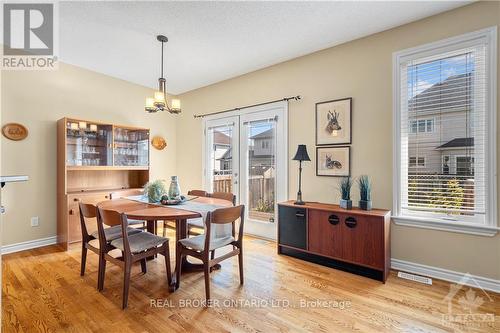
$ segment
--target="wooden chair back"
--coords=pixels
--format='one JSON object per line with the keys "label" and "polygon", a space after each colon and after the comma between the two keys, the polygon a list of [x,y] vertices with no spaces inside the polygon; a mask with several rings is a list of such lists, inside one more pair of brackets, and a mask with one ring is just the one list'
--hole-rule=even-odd
{"label": "wooden chair back", "polygon": [[232,202],[233,206],[236,204],[236,197],[233,193],[227,192],[214,192],[209,196],[214,198],[226,200]]}
{"label": "wooden chair back", "polygon": [[205,251],[209,251],[211,238],[211,229],[213,224],[218,225],[232,223],[232,236],[235,237],[236,221],[240,219],[238,235],[236,242],[239,244],[241,244],[243,234],[244,222],[244,205],[239,205],[239,206],[224,208],[217,209],[212,212],[208,213],[205,223],[206,223],[205,244]]}
{"label": "wooden chair back", "polygon": [[130,196],[143,195],[144,193],[144,189],[126,189],[128,190],[123,190],[117,191],[110,193],[110,199],[114,199],[119,198]]}
{"label": "wooden chair back", "polygon": [[130,254],[130,249],[128,239],[128,235],[127,231],[128,225],[128,221],[126,215],[113,210],[109,210],[98,207],[97,211],[98,213],[97,217],[98,225],[98,231],[100,247],[104,249],[108,247],[108,242],[105,235],[104,230],[104,225],[111,226],[121,225],[122,235],[123,240],[124,238],[124,248],[126,253]]}
{"label": "wooden chair back", "polygon": [[208,192],[207,192],[203,190],[190,190],[189,192],[188,190],[188,195],[203,197],[207,197],[208,196]]}
{"label": "wooden chair back", "polygon": [[97,216],[97,210],[96,206],[91,204],[87,204],[80,202],[79,205],[80,216],[80,220],[82,235],[82,241],[84,242],[88,242],[90,237],[86,226],[86,219],[89,218],[96,218]]}

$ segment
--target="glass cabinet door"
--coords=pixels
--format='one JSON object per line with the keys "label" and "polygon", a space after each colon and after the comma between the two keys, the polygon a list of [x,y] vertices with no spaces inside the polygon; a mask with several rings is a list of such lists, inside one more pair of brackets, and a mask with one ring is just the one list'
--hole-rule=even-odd
{"label": "glass cabinet door", "polygon": [[114,127],[114,166],[149,166],[149,131],[144,129],[138,129],[119,127]]}
{"label": "glass cabinet door", "polygon": [[66,124],[66,164],[69,166],[112,166],[111,146],[112,140],[112,125],[94,124],[90,122],[74,120],[68,120]]}

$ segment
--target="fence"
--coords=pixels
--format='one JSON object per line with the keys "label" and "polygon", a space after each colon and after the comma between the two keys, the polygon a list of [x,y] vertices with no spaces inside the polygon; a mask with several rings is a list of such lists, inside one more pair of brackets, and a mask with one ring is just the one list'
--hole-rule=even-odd
{"label": "fence", "polygon": [[474,199],[474,195],[476,188],[473,176],[448,175],[436,174],[419,174],[415,175],[408,175],[408,206],[418,208],[431,208],[440,211],[452,211],[461,212],[473,211],[475,207]]}
{"label": "fence", "polygon": [[[274,212],[275,179],[274,178],[265,178],[260,176],[248,179],[248,183],[249,209],[270,212]],[[213,181],[213,192],[232,192],[232,176],[216,175]]]}

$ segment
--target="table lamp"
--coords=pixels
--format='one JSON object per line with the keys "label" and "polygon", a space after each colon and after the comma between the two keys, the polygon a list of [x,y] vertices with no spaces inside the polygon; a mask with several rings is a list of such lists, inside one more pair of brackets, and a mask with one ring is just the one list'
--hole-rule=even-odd
{"label": "table lamp", "polygon": [[298,145],[298,148],[296,153],[293,159],[299,161],[299,187],[297,195],[297,201],[294,202],[294,204],[299,205],[304,205],[305,203],[306,202],[302,201],[301,182],[302,162],[303,161],[311,161],[307,152],[306,145]]}

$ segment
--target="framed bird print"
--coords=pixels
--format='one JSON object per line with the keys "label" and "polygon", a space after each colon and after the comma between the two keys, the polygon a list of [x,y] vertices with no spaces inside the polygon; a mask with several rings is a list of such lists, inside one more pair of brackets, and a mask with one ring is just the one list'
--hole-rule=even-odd
{"label": "framed bird print", "polygon": [[342,99],[316,103],[316,145],[336,145],[351,144],[352,134],[351,136],[352,125],[351,121],[352,113],[352,98]]}
{"label": "framed bird print", "polygon": [[350,176],[350,147],[346,146],[347,147],[316,147],[316,175],[320,176],[341,177]]}

